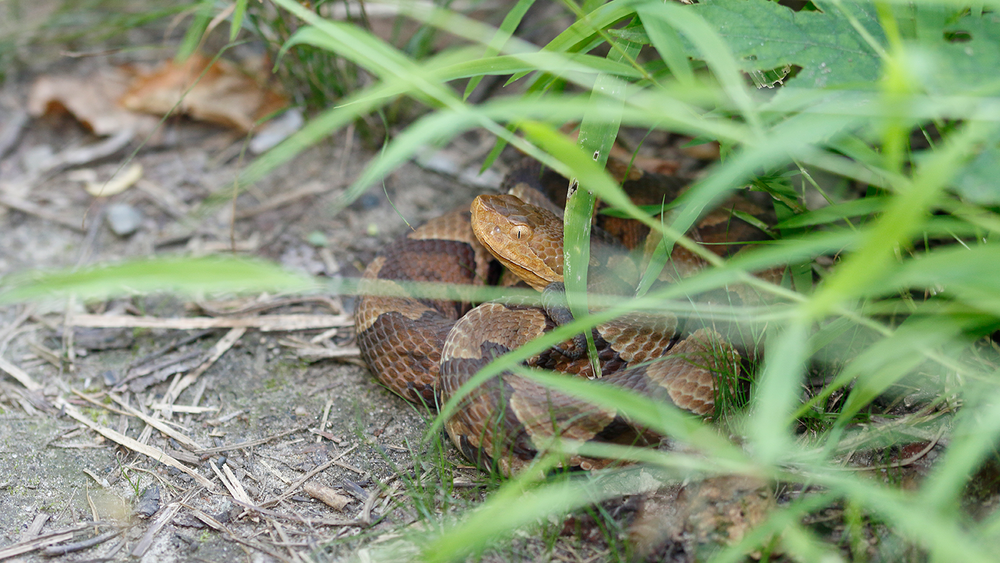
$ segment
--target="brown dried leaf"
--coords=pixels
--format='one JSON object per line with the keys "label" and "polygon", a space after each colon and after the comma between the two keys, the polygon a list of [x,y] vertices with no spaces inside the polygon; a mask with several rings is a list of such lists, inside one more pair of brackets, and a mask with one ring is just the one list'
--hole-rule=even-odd
{"label": "brown dried leaf", "polygon": [[260,79],[233,63],[220,59],[215,62],[201,54],[194,54],[182,63],[168,62],[155,71],[137,78],[120,100],[121,104],[128,109],[164,116],[173,110],[187,115],[195,119],[216,123],[246,131],[250,131],[258,120],[287,106],[287,98]]}
{"label": "brown dried leaf", "polygon": [[39,77],[33,84],[28,97],[28,111],[34,117],[68,113],[97,135],[106,136],[129,130],[142,134],[148,134],[157,126],[155,118],[130,111],[118,105],[117,100],[127,89],[131,76],[121,69],[106,67],[86,77],[66,75],[47,75]]}

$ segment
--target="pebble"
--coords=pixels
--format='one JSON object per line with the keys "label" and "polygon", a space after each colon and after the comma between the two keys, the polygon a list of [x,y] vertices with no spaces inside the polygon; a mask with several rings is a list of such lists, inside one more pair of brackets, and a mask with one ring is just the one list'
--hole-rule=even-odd
{"label": "pebble", "polygon": [[141,225],[143,218],[142,213],[137,209],[129,204],[121,203],[116,203],[108,206],[106,213],[106,220],[111,230],[117,235],[121,237],[126,237],[136,232]]}
{"label": "pebble", "polygon": [[139,518],[147,519],[153,516],[159,510],[161,498],[159,486],[155,485],[151,485],[144,491],[135,508],[134,511]]}
{"label": "pebble", "polygon": [[302,112],[296,108],[292,108],[263,126],[250,142],[249,149],[254,154],[260,154],[272,148],[301,128],[305,122]]}

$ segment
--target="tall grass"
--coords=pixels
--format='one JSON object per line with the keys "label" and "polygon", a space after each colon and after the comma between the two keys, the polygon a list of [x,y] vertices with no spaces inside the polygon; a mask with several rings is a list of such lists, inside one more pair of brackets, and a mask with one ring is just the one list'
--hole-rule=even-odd
{"label": "tall grass", "polygon": [[[467,387],[510,369],[593,403],[619,409],[631,418],[689,445],[695,453],[667,453],[608,446],[561,444],[554,448],[631,458],[664,475],[690,478],[722,473],[746,474],[824,490],[789,501],[738,543],[716,553],[712,561],[736,561],[777,539],[781,551],[797,560],[838,560],[837,546],[800,523],[804,514],[831,506],[842,506],[855,522],[878,520],[931,561],[993,561],[1000,541],[1000,515],[974,521],[959,509],[969,478],[993,452],[1000,432],[1000,401],[996,349],[988,337],[1000,324],[1000,217],[996,214],[1000,129],[1000,35],[995,3],[815,1],[798,14],[765,0],[707,2],[693,7],[647,0],[565,3],[576,21],[541,49],[517,38],[515,28],[530,1],[519,1],[498,29],[430,4],[398,3],[401,15],[464,40],[462,44],[417,61],[358,26],[323,18],[292,0],[273,0],[283,16],[299,22],[284,46],[286,53],[305,45],[332,53],[375,76],[373,83],[334,102],[297,134],[248,166],[241,180],[250,183],[347,124],[406,96],[433,109],[392,140],[337,203],[341,209],[378,179],[428,145],[439,145],[472,128],[481,128],[582,184],[567,219],[569,286],[571,297],[585,287],[586,241],[593,201],[597,196],[661,233],[667,245],[679,244],[702,255],[713,267],[691,278],[592,315],[578,314],[575,322],[491,363]],[[692,294],[736,283],[749,284],[770,298],[770,308],[732,310],[731,318],[759,317],[766,321],[764,353],[748,409],[729,423],[745,440],[736,446],[709,427],[662,403],[518,368],[520,360],[584,328],[631,310],[676,309]],[[636,487],[627,470],[594,478],[544,479],[556,457],[546,457],[502,487],[475,512],[419,539],[420,556],[433,562],[460,559],[506,537],[522,526]],[[721,143],[725,157],[660,220],[632,205],[602,168],[608,150],[622,126],[664,130]],[[841,467],[849,450],[886,445],[858,434],[859,425],[879,430],[871,415],[893,416],[876,399],[911,379],[925,386],[921,405],[900,416],[899,424],[928,429],[946,446],[931,472],[914,490],[904,490]],[[749,185],[770,192],[779,218],[775,242],[724,262],[681,235],[709,208],[734,191]],[[469,104],[461,94],[486,75],[512,76],[526,93]],[[756,90],[747,77],[789,65],[794,72],[783,87]],[[842,177],[857,193],[829,194],[812,178],[816,170]],[[752,272],[789,264],[796,284],[771,284],[753,277]],[[803,397],[810,367],[817,365],[834,377]],[[559,130],[567,122],[580,122],[580,142],[569,141]],[[804,203],[818,193],[832,205],[810,211]],[[578,313],[587,310],[580,296],[570,303]],[[442,419],[456,406],[456,397],[442,408]]]}
{"label": "tall grass", "polygon": [[[939,67],[918,57],[955,57],[953,44],[940,41],[950,25],[969,26],[979,49],[993,47],[983,26],[997,21],[987,10],[966,11],[943,4],[815,3],[822,11],[781,14],[818,33],[839,27],[853,32],[854,67],[823,52],[807,58],[768,52],[748,57],[711,9],[747,9],[750,23],[777,7],[766,2],[712,3],[691,7],[647,1],[619,1],[573,6],[578,21],[541,49],[517,40],[510,16],[498,31],[448,10],[403,3],[398,7],[410,17],[468,40],[468,44],[417,62],[355,27],[322,19],[286,0],[275,2],[307,24],[288,42],[332,49],[380,78],[378,82],[321,115],[310,129],[250,167],[245,178],[251,181],[313,140],[403,94],[435,108],[397,137],[347,192],[344,203],[427,144],[439,144],[471,128],[482,127],[582,184],[581,199],[570,203],[567,233],[570,290],[585,287],[586,235],[595,195],[660,231],[667,241],[701,251],[682,236],[705,209],[760,177],[781,177],[784,171],[798,172],[791,191],[775,182],[754,183],[772,191],[786,235],[770,246],[725,262],[705,254],[715,267],[697,276],[593,316],[580,315],[568,333],[629,310],[669,308],[686,295],[742,281],[771,296],[764,358],[746,416],[735,424],[747,441],[739,448],[682,414],[646,399],[540,374],[524,374],[563,391],[627,413],[629,417],[696,447],[698,454],[671,454],[587,445],[562,445],[638,459],[679,476],[738,472],[824,488],[826,495],[791,501],[740,543],[715,555],[718,561],[737,560],[781,532],[780,548],[797,560],[839,556],[794,516],[824,505],[848,505],[853,513],[882,521],[934,560],[991,561],[997,537],[995,519],[971,523],[956,510],[967,479],[990,452],[1000,430],[994,352],[984,338],[997,324],[997,216],[985,205],[997,202],[995,193],[972,202],[964,180],[981,151],[997,151],[997,82],[959,74],[950,85],[926,75]],[[887,389],[920,372],[929,383],[957,376],[965,385],[931,394],[930,405],[961,404],[959,412],[928,423],[951,436],[943,457],[916,491],[902,491],[841,469],[843,444]],[[631,205],[601,168],[620,125],[667,130],[722,143],[727,157],[689,191],[663,223]],[[528,471],[504,486],[473,515],[421,545],[426,560],[458,559],[545,515],[588,504],[608,493],[598,478],[539,482],[540,472]],[[818,168],[867,187],[873,197],[803,214],[807,192],[821,190],[808,173]],[[514,75],[532,95],[500,97],[471,106],[447,82],[493,74]],[[778,93],[751,89],[742,71],[766,72],[749,61],[771,58],[803,67]],[[844,366],[829,384],[803,406],[801,388],[813,356],[821,350]],[[553,333],[491,364],[469,386],[507,370],[517,370],[517,362],[566,335]],[[781,264],[797,266],[795,290],[754,279],[750,273]],[[819,69],[838,65],[835,88],[809,78]],[[580,143],[572,143],[557,131],[568,121],[581,122]],[[937,129],[924,150],[911,146],[911,131]],[[847,396],[829,413],[822,400],[837,391]],[[838,257],[831,267],[808,266],[820,255]],[[813,418],[808,435],[795,431],[803,418]],[[849,341],[845,336],[858,335],[841,355],[828,350]],[[589,55],[604,44],[608,56]],[[924,417],[910,416],[909,424],[925,423]],[[457,398],[441,409],[446,417]]]}

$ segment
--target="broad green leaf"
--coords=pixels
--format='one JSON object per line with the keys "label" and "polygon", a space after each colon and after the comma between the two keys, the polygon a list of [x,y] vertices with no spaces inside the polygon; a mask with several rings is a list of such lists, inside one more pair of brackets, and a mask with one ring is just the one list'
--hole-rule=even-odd
{"label": "broad green leaf", "polygon": [[[845,13],[829,2],[816,2],[824,11],[794,11],[778,3],[765,0],[706,0],[689,8],[704,19],[724,40],[744,71],[762,71],[790,65],[803,67],[798,75],[787,81],[788,87],[805,88],[821,88],[850,85],[856,88],[863,88],[879,79],[880,65],[879,55],[854,28]],[[885,41],[871,4],[848,1],[840,4],[878,41]],[[693,41],[686,41],[689,56],[701,57]]]}
{"label": "broad green leaf", "polygon": [[[905,56],[910,72],[932,93],[940,95],[986,95],[995,96],[1000,90],[1000,76],[986,69],[1000,69],[1000,14],[994,12],[975,15],[970,12],[962,13],[960,17],[951,9],[943,14],[945,20],[922,28],[918,41],[910,41]],[[918,16],[937,7],[918,3],[915,8]]]}
{"label": "broad green leaf", "polygon": [[957,194],[971,203],[986,206],[995,206],[1000,204],[1000,184],[996,183],[1000,175],[1000,148],[996,144],[990,143],[960,172],[954,182],[954,188]]}

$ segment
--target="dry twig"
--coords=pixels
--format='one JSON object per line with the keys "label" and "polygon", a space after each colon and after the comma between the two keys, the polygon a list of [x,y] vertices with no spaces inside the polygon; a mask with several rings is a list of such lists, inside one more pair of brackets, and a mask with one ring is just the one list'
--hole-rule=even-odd
{"label": "dry twig", "polygon": [[124,528],[112,530],[103,534],[84,540],[67,544],[47,546],[43,552],[45,556],[59,556],[78,551],[90,548],[113,538],[124,532]]}
{"label": "dry twig", "polygon": [[36,537],[32,538],[1,548],[0,549],[0,561],[37,550],[72,538],[75,533],[90,527],[108,525],[106,522],[91,522],[79,524],[65,529],[55,531]]}

